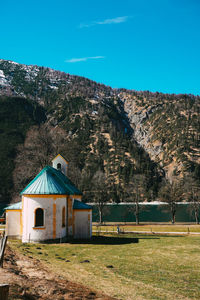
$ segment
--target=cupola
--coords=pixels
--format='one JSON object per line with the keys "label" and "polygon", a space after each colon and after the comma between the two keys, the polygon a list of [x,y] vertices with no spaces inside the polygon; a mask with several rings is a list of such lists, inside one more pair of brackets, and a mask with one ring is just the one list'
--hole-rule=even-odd
{"label": "cupola", "polygon": [[68,162],[62,157],[63,156],[59,154],[52,160],[52,164],[53,168],[54,168],[60,171],[66,176],[67,176]]}

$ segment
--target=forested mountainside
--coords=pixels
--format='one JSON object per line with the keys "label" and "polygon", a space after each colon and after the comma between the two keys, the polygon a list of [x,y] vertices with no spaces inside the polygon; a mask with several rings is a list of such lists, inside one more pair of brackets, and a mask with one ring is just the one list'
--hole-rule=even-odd
{"label": "forested mountainside", "polygon": [[189,174],[198,181],[200,180],[200,143],[200,97],[189,95],[171,95],[159,93],[139,92],[122,89],[113,89],[85,78],[68,74],[43,67],[23,65],[9,61],[0,60],[0,155],[1,163],[0,176],[1,180],[0,193],[1,201],[8,202],[15,199],[19,192],[36,174],[45,164],[50,164],[52,158],[59,152],[69,161],[69,176],[83,192],[88,201],[92,201],[94,193],[108,191],[108,201],[120,202],[128,200],[138,181],[142,182],[143,189],[142,194],[144,200],[150,201],[156,198],[163,180],[166,176],[171,180],[180,179]]}

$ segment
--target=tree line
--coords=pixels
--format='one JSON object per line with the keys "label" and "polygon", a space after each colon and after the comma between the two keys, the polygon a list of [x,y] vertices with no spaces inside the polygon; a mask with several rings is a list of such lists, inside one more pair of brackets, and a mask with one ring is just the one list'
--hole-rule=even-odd
{"label": "tree line", "polygon": [[175,223],[177,209],[180,202],[190,202],[192,211],[194,212],[196,223],[199,224],[200,220],[200,188],[198,180],[190,174],[180,179],[174,178],[174,180],[170,181],[163,177],[159,184],[158,192],[155,194],[153,190],[148,190],[148,181],[144,173],[133,173],[129,176],[129,180],[122,185],[109,179],[104,168],[98,168],[91,175],[89,172],[90,168],[81,169],[78,164],[77,157],[78,146],[73,141],[69,141],[67,132],[59,127],[53,128],[45,124],[40,126],[33,126],[28,133],[24,143],[19,146],[17,150],[18,154],[15,161],[15,168],[13,174],[14,188],[13,195],[14,201],[19,201],[19,193],[36,175],[41,169],[47,165],[51,164],[51,160],[60,152],[69,162],[68,176],[83,193],[83,201],[93,203],[97,206],[99,214],[99,223],[102,223],[104,211],[107,203],[118,203],[123,202],[132,203],[131,210],[136,220],[137,225],[140,221],[140,215],[142,207],[141,202],[148,202],[156,200],[167,204],[171,214],[171,223]]}

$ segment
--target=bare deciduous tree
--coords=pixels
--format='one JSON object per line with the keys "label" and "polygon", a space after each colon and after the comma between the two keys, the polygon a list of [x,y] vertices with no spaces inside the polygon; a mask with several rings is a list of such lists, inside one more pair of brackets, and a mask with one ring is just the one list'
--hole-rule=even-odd
{"label": "bare deciduous tree", "polygon": [[126,200],[129,202],[133,203],[133,204],[130,208],[134,215],[135,216],[136,224],[137,226],[139,223],[139,219],[141,207],[140,203],[144,201],[145,199],[146,187],[146,183],[145,176],[140,174],[137,174],[133,176],[132,180],[131,180],[126,188],[127,198]]}
{"label": "bare deciduous tree", "polygon": [[14,191],[13,196],[13,200],[15,201],[19,200],[19,193],[36,175],[39,171],[47,165],[51,164],[51,160],[62,150],[63,146],[63,142],[66,138],[66,134],[60,129],[57,130],[46,125],[42,125],[40,126],[35,126],[30,129],[27,134],[24,144],[18,147],[18,153],[15,162],[15,169],[13,173]]}
{"label": "bare deciduous tree", "polygon": [[182,184],[179,182],[173,182],[165,181],[163,186],[160,191],[160,195],[161,201],[165,202],[167,203],[170,210],[171,216],[171,223],[174,224],[177,210],[177,204],[183,200],[183,191]]}
{"label": "bare deciduous tree", "polygon": [[94,202],[97,206],[99,214],[99,221],[100,225],[102,223],[103,213],[104,210],[107,202],[108,202],[109,198],[109,196],[106,183],[106,178],[104,173],[100,170],[98,170],[94,175],[92,181],[93,187],[93,191],[91,191],[93,195],[93,200]]}
{"label": "bare deciduous tree", "polygon": [[194,213],[196,224],[200,224],[200,186],[198,181],[193,178],[192,176],[188,176],[184,178],[184,185],[186,197],[187,201],[190,202],[190,207],[193,213]]}

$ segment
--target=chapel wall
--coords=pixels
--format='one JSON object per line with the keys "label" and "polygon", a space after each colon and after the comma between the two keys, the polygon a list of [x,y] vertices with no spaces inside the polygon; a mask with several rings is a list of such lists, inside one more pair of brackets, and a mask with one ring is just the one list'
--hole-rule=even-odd
{"label": "chapel wall", "polygon": [[7,210],[6,213],[6,235],[8,235],[10,237],[20,237],[21,235],[21,210]]}
{"label": "chapel wall", "polygon": [[92,234],[92,210],[85,210],[79,209],[81,210],[76,209],[78,210],[74,210],[74,218],[73,224],[74,238],[77,239],[87,239],[91,238]]}
{"label": "chapel wall", "polygon": [[[23,223],[23,227],[22,242],[36,241],[40,241],[52,239],[59,238],[66,236],[66,223],[64,229],[62,226],[62,208],[65,207],[66,212],[67,210],[66,196],[62,197],[56,196],[56,197],[52,195],[52,197],[31,197],[23,197],[23,205],[22,203],[23,210],[22,215]],[[35,209],[40,208],[44,209],[44,226],[39,227],[35,227]]]}

